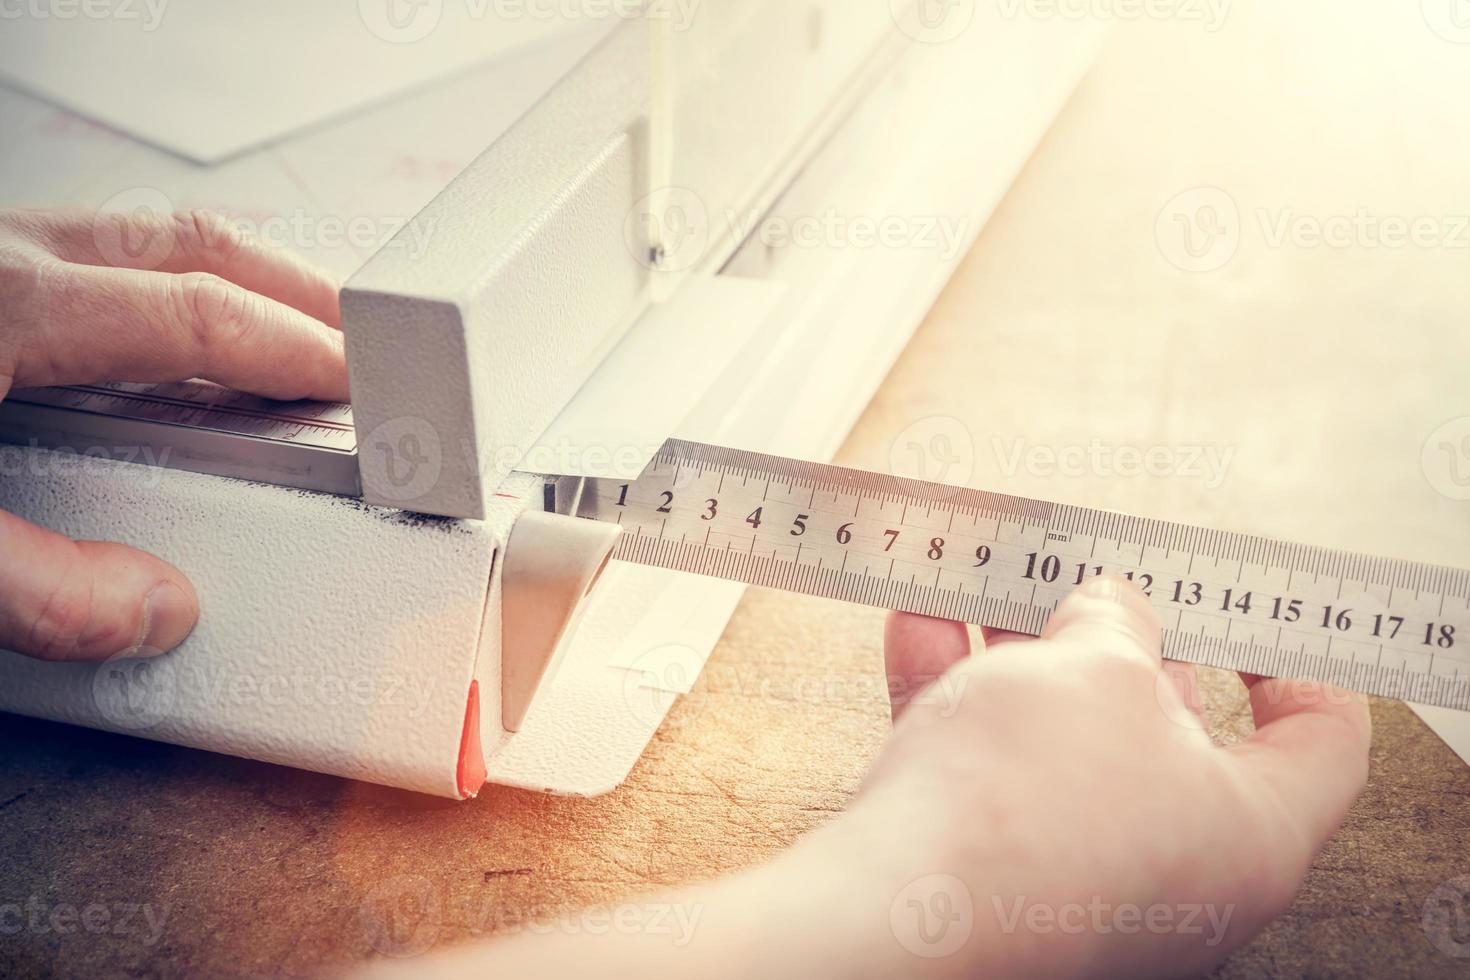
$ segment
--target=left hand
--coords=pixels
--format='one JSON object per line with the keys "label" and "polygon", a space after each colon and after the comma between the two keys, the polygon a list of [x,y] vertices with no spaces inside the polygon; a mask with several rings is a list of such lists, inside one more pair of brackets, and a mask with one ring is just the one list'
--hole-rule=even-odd
{"label": "left hand", "polygon": [[[107,381],[160,382],[202,378],[271,398],[347,401],[347,373],[339,324],[338,283],[300,260],[247,239],[223,217],[205,211],[165,215],[0,210],[0,400],[14,387],[97,383]],[[196,592],[178,568],[135,549],[106,542],[76,542],[0,511],[0,648],[51,660],[96,660],[118,655],[160,653],[177,645],[191,632],[199,614]]]}

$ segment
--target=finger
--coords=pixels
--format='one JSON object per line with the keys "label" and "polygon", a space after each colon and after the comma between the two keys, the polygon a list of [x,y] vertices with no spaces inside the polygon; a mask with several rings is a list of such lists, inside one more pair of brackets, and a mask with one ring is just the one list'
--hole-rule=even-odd
{"label": "finger", "polygon": [[288,249],[268,246],[216,211],[197,210],[169,213],[140,209],[124,213],[72,211],[36,213],[32,225],[60,257],[75,263],[173,273],[202,272],[216,275],[255,293],[270,297],[334,328],[340,327],[339,282]]}
{"label": "finger", "polygon": [[1035,640],[1036,637],[1021,633],[987,627],[982,627],[981,632],[984,639],[985,650],[990,650],[1002,645],[1014,642]]}
{"label": "finger", "polygon": [[950,667],[969,656],[970,648],[968,629],[964,624],[902,612],[891,612],[886,620],[884,647],[892,716],[895,722],[919,693],[943,676]]}
{"label": "finger", "polygon": [[119,655],[150,655],[169,650],[181,643],[195,625],[198,615],[197,595],[179,570],[155,557],[120,544],[96,542],[76,542],[0,511],[0,589],[0,648],[45,660],[68,661],[102,660]]}
{"label": "finger", "polygon": [[1366,697],[1321,683],[1258,677],[1250,687],[1250,699],[1257,730],[1248,740],[1230,747],[1229,751],[1280,807],[1282,820],[1305,831],[1314,851],[1330,837],[1367,781],[1371,723]]}
{"label": "finger", "polygon": [[342,334],[287,306],[206,273],[173,274],[62,264],[46,269],[40,289],[40,336],[21,352],[15,385],[25,386],[92,383],[102,381],[163,382],[202,377],[226,386],[285,401],[306,398],[346,402],[348,385]]}
{"label": "finger", "polygon": [[1157,664],[1161,656],[1161,629],[1158,617],[1147,597],[1132,583],[1124,579],[1110,576],[1091,579],[1068,595],[1049,619],[1042,631],[1043,638],[1067,642],[1093,651],[1132,657],[1142,656]]}

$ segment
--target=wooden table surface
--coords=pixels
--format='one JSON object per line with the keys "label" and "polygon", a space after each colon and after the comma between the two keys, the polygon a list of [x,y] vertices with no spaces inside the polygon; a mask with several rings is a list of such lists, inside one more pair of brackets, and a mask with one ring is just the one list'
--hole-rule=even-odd
{"label": "wooden table surface", "polygon": [[[1470,48],[1435,34],[1417,4],[1236,3],[1219,31],[1180,17],[1117,24],[1106,53],[1008,197],[844,447],[842,463],[886,469],[896,441],[941,432],[976,486],[1441,563],[1470,565],[1470,505],[1445,494],[1447,473],[1421,463],[1421,448],[1441,424],[1470,414],[1470,273],[1467,88]],[[66,934],[0,917],[0,975],[299,975],[389,952],[408,953],[512,930],[533,919],[757,864],[842,809],[886,735],[878,611],[752,590],[693,693],[679,704],[624,788],[599,800],[558,799],[495,788],[462,805],[224,757],[7,716],[0,719],[0,906],[108,910]],[[1315,864],[1294,907],[1222,968],[1221,976],[1467,976],[1470,962],[1431,942],[1422,911],[1432,892],[1470,871],[1470,771],[1406,707],[1378,701],[1370,787]],[[1044,451],[1166,449],[1174,468],[1152,476],[1050,472]],[[1234,677],[1205,672],[1219,737],[1247,731],[1250,716]],[[1386,245],[1393,219],[1430,218],[1418,244]],[[1310,227],[1334,228],[1333,216],[1353,217],[1346,241],[1313,245]]]}

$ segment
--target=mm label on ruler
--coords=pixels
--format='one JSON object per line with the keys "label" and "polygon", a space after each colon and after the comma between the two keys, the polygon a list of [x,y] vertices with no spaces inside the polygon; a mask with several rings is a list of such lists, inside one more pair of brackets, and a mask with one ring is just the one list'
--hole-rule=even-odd
{"label": "mm label on ruler", "polygon": [[1171,658],[1259,674],[1313,679],[1383,696],[1470,710],[1470,572],[1328,549],[685,442],[670,441],[636,482],[590,481],[579,512],[583,517],[616,522],[625,530],[614,556],[633,562],[1037,635],[1064,595],[1091,576],[1111,574],[1130,578],[1149,596],[1163,623],[1164,654]]}

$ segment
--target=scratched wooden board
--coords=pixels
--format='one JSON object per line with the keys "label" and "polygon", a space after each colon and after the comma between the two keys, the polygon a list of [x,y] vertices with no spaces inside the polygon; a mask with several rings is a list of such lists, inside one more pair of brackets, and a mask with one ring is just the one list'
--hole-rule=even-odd
{"label": "scratched wooden board", "polygon": [[[842,452],[844,465],[885,468],[895,440],[921,419],[944,415],[968,421],[976,486],[1453,565],[1470,565],[1467,506],[1437,493],[1420,468],[1420,448],[1440,423],[1470,412],[1463,250],[1269,247],[1251,211],[1292,206],[1298,213],[1470,214],[1463,115],[1442,101],[1466,86],[1464,48],[1439,53],[1413,5],[1277,4],[1239,1],[1217,34],[1183,23],[1118,24],[1112,48],[1038,154]],[[133,921],[130,935],[0,935],[0,974],[299,975],[377,955],[363,910],[386,879],[421,875],[439,902],[439,918],[405,924],[408,941],[452,945],[515,927],[517,921],[757,864],[842,809],[886,735],[878,612],[791,595],[751,593],[701,681],[676,709],[626,786],[608,797],[584,802],[495,789],[463,806],[238,760],[17,718],[0,717],[0,901],[145,906],[169,913],[157,945]],[[1378,701],[1370,788],[1313,867],[1293,908],[1223,967],[1220,976],[1463,976],[1465,963],[1438,952],[1421,929],[1422,904],[1444,881],[1470,873],[1470,772],[1404,706]],[[1008,472],[1014,447],[1086,445],[1094,437],[1110,445],[1235,447],[1225,478],[1213,490],[1186,476],[1135,479]],[[1154,240],[1154,221],[1172,194],[1203,183],[1228,189],[1249,222],[1234,260],[1215,273],[1188,274],[1165,262]],[[1206,673],[1206,692],[1225,740],[1249,731],[1248,712],[1235,678]],[[1289,37],[1308,48],[1301,59],[1286,58]],[[1032,369],[1039,350],[1051,358],[1045,376]]]}

